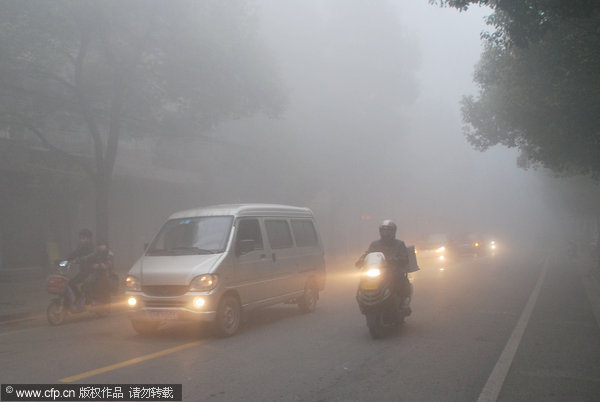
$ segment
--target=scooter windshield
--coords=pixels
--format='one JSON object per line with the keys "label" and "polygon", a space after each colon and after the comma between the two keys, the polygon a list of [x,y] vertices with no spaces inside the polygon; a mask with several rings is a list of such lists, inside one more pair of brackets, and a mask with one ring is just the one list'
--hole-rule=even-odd
{"label": "scooter windshield", "polygon": [[385,257],[383,253],[379,252],[374,252],[367,254],[364,261],[366,267],[380,267],[384,266],[385,262]]}

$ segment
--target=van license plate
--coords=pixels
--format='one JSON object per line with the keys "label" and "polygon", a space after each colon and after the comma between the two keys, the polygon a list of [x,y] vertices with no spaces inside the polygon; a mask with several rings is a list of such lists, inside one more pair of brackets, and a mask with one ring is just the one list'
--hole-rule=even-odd
{"label": "van license plate", "polygon": [[150,311],[150,317],[155,320],[165,321],[169,321],[178,320],[178,313],[175,311]]}

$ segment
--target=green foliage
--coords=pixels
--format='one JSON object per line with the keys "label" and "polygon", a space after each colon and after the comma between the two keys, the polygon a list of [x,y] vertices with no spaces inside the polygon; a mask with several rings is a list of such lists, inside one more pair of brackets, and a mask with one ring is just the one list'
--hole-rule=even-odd
{"label": "green foliage", "polygon": [[497,144],[519,148],[522,153],[520,166],[541,165],[561,174],[584,174],[600,179],[600,3],[589,1],[519,1],[476,1],[442,1],[437,3],[465,10],[471,4],[489,5],[494,11],[488,22],[496,28],[495,32],[485,35],[487,46],[476,69],[474,79],[481,89],[479,97],[463,97],[462,108],[467,139],[476,149],[483,150]]}

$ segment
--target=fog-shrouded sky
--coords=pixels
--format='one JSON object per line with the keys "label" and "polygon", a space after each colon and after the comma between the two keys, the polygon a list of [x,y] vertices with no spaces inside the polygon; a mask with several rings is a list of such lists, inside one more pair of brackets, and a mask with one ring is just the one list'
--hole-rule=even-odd
{"label": "fog-shrouded sky", "polygon": [[[526,238],[547,216],[540,197],[537,173],[517,168],[515,151],[497,147],[482,153],[474,150],[463,137],[459,102],[463,95],[478,94],[471,77],[482,48],[480,33],[487,28],[483,18],[491,12],[483,8],[473,8],[465,12],[430,5],[427,0],[365,1],[294,1],[260,0],[258,4],[261,32],[281,72],[281,80],[289,95],[286,112],[275,121],[233,123],[222,131],[237,135],[250,129],[261,133],[248,138],[262,139],[265,154],[290,154],[285,160],[311,177],[298,186],[302,198],[276,192],[256,200],[274,199],[281,202],[307,204],[315,209],[330,239],[343,226],[342,232],[368,232],[357,237],[362,240],[376,236],[377,221],[390,217],[398,222],[400,235],[411,239],[433,232],[465,232],[521,234]],[[247,199],[248,194],[241,194],[239,199]]]}
{"label": "fog-shrouded sky", "polygon": [[487,29],[484,20],[491,10],[473,7],[467,12],[430,5],[427,0],[368,1],[364,0],[255,0],[258,36],[265,45],[287,98],[283,113],[275,118],[260,115],[222,123],[210,133],[215,142],[183,146],[207,174],[202,177],[205,182],[196,201],[204,205],[235,202],[264,202],[308,206],[315,212],[328,249],[333,252],[355,251],[377,236],[378,221],[389,217],[398,223],[400,236],[409,242],[432,233],[476,233],[525,239],[549,232],[553,219],[544,199],[538,172],[517,168],[517,151],[497,146],[483,153],[473,149],[463,136],[460,103],[462,95],[477,95],[478,89],[471,79],[482,49],[481,32]]}

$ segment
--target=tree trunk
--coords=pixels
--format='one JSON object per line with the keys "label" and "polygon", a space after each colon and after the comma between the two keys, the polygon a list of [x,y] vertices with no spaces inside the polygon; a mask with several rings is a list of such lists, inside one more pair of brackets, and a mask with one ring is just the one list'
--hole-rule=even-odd
{"label": "tree trunk", "polygon": [[95,188],[96,192],[96,237],[97,241],[108,241],[109,213],[110,178],[103,175],[99,175]]}

